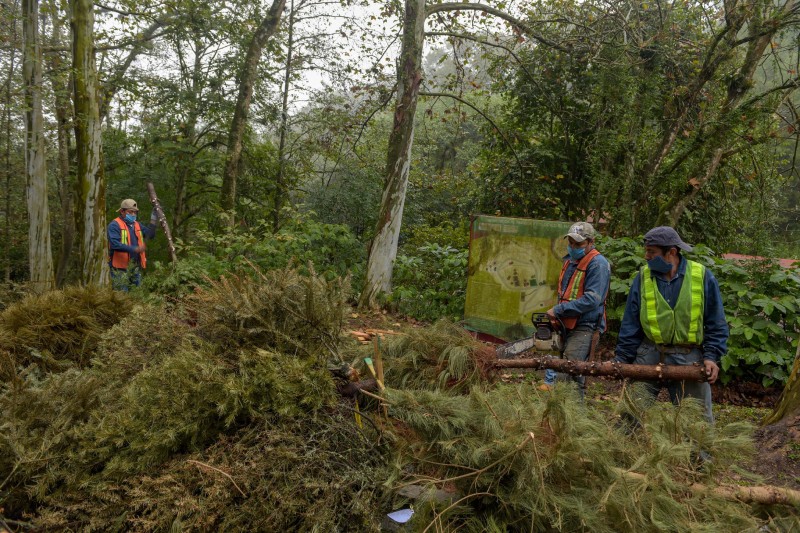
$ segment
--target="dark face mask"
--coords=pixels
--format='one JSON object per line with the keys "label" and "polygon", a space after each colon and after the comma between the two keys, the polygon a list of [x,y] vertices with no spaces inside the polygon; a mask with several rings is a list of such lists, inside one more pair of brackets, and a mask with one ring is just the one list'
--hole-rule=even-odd
{"label": "dark face mask", "polygon": [[665,260],[663,256],[657,256],[647,262],[649,269],[654,272],[664,274],[670,272],[672,269],[672,264]]}

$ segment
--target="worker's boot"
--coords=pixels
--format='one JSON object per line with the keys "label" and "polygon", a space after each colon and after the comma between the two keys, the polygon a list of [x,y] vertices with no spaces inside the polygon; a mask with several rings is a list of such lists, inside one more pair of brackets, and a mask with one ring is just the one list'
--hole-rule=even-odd
{"label": "worker's boot", "polygon": [[542,384],[538,386],[538,390],[545,392],[549,392],[553,389],[553,385],[548,384],[546,383],[542,383]]}

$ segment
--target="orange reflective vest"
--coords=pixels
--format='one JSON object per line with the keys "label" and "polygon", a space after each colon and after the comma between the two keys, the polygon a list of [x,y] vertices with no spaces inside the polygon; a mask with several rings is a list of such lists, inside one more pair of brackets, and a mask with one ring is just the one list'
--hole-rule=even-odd
{"label": "orange reflective vest", "polygon": [[[573,272],[566,287],[562,286],[564,277],[571,260],[566,260],[563,265],[558,282],[558,303],[562,303],[572,301],[578,299],[584,294],[585,278],[585,274],[589,264],[600,253],[597,249],[593,248],[580,260],[576,268]],[[570,330],[575,328],[579,316],[571,316],[569,317],[559,317],[566,328]]]}
{"label": "orange reflective vest", "polygon": [[[130,258],[130,253],[118,250],[114,251],[111,250],[111,245],[109,242],[109,254],[112,268],[116,268],[127,269]],[[124,221],[119,216],[114,220],[120,226],[120,242],[125,245],[130,245],[131,243],[128,227]],[[138,241],[139,245],[144,244],[144,238],[141,231],[141,227],[138,221],[134,221],[134,228]],[[140,265],[142,269],[146,269],[146,253],[143,251],[139,253]]]}

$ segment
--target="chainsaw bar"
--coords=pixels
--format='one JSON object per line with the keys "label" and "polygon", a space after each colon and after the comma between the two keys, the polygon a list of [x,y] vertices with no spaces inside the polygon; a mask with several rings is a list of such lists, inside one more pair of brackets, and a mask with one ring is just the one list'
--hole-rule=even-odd
{"label": "chainsaw bar", "polygon": [[507,343],[498,347],[496,350],[496,354],[499,359],[505,359],[512,358],[536,347],[536,337],[529,337],[522,339]]}

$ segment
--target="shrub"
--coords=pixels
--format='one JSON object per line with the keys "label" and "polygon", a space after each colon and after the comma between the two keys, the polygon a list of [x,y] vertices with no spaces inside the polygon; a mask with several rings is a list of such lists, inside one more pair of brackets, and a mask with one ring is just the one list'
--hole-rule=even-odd
{"label": "shrub", "polygon": [[348,228],[342,225],[319,223],[310,214],[292,219],[276,233],[271,230],[271,223],[264,221],[253,227],[243,230],[238,229],[219,235],[208,232],[199,232],[193,244],[183,248],[183,257],[174,268],[157,264],[156,273],[146,277],[146,286],[154,292],[167,295],[179,295],[188,293],[229,271],[251,263],[263,270],[282,269],[291,264],[300,265],[301,270],[311,263],[317,272],[329,279],[350,275],[357,280],[361,280],[366,249],[352,234]]}
{"label": "shrub", "polygon": [[412,254],[399,254],[394,265],[393,282],[393,292],[388,298],[389,303],[394,305],[399,312],[423,320],[433,320],[444,317],[459,319],[463,316],[466,290],[468,251],[433,243],[418,247]]}

